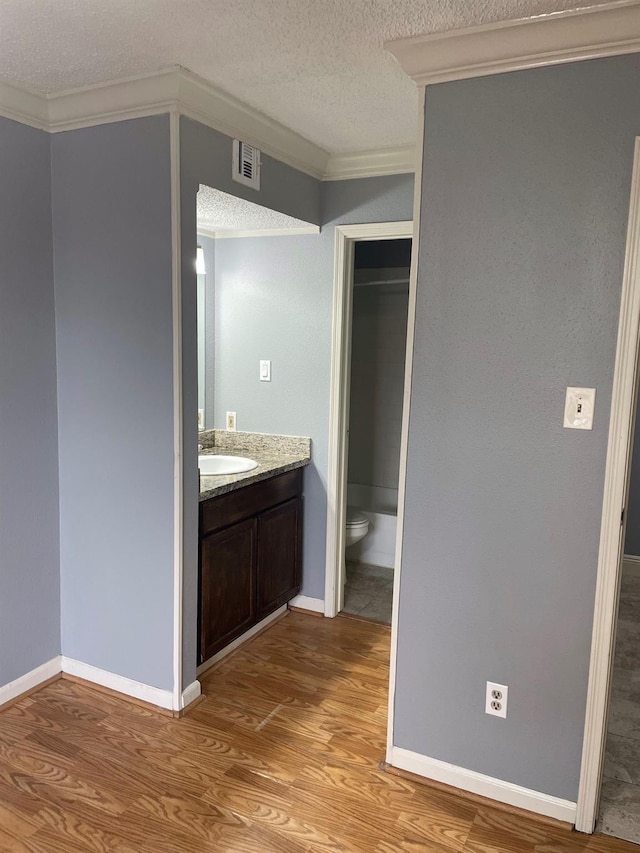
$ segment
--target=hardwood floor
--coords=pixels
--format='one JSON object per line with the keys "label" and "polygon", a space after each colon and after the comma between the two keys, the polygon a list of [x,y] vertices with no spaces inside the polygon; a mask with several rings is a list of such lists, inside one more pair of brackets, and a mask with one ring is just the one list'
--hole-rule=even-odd
{"label": "hardwood floor", "polygon": [[59,680],[0,712],[0,851],[24,853],[176,853],[180,851],[234,853],[442,853],[624,853],[636,847],[610,838],[581,836],[555,824],[512,813],[431,788],[377,769],[384,753],[389,642],[388,628],[347,618],[324,620],[296,613],[285,618],[202,679],[207,698],[180,720],[67,680]]}

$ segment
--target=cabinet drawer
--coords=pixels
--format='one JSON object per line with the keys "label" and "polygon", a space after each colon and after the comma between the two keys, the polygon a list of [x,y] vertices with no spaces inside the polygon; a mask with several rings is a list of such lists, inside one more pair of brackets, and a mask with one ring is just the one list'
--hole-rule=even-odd
{"label": "cabinet drawer", "polygon": [[300,468],[213,498],[200,504],[200,537],[204,536],[216,530],[226,527],[300,495],[302,491],[303,469]]}

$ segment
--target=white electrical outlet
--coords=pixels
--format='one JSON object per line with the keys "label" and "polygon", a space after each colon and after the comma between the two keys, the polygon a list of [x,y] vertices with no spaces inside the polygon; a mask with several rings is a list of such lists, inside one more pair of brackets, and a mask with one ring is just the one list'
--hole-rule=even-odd
{"label": "white electrical outlet", "polygon": [[507,712],[508,686],[490,682],[486,682],[486,692],[485,713],[504,718],[506,718]]}
{"label": "white electrical outlet", "polygon": [[236,431],[236,412],[231,412],[227,411],[226,414],[226,431]]}

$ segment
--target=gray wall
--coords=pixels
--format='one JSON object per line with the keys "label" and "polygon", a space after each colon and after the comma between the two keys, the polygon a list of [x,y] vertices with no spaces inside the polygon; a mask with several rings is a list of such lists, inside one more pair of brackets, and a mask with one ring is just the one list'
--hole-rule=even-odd
{"label": "gray wall", "polygon": [[0,117],[0,257],[2,261],[0,279],[0,571],[0,686],[60,654],[58,469],[55,330],[52,254],[50,158],[49,135]]}
{"label": "gray wall", "polygon": [[173,431],[170,165],[168,116],[158,116],[52,135],[52,172],[58,376],[62,614],[62,647],[64,655],[164,690],[173,688]]}
{"label": "gray wall", "polygon": [[204,184],[314,224],[320,223],[320,184],[315,179],[267,156],[262,156],[260,193],[231,180],[232,138],[182,116],[180,123],[181,233],[182,261],[183,402],[184,408],[184,516],[183,649],[183,681],[184,687],[194,680],[196,663],[198,512],[197,425],[196,419],[197,399],[196,279],[194,262],[196,245],[196,196],[199,184]]}
{"label": "gray wall", "polygon": [[[606,448],[634,139],[640,131],[640,71],[637,58],[630,56],[438,85],[427,90],[419,280],[400,605],[394,742],[397,746],[571,801],[577,796],[585,707]],[[563,399],[567,384],[598,388],[593,432],[562,429]],[[509,684],[509,716],[505,721],[484,714],[485,680]],[[445,701],[433,701],[434,684]]]}
{"label": "gray wall", "polygon": [[[336,224],[405,220],[412,217],[413,175],[322,183],[323,223],[320,235],[218,240],[216,250],[216,426],[223,427],[225,410],[237,411],[239,430],[308,435],[312,438],[312,465],[305,469],[305,507],[303,595],[324,599],[325,569],[326,497],[335,233]],[[258,363],[261,358],[272,359],[272,383],[263,383],[258,380]]]}

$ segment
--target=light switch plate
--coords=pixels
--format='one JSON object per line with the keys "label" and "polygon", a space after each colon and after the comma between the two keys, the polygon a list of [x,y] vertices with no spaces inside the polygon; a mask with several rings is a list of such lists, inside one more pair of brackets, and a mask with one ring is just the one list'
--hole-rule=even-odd
{"label": "light switch plate", "polygon": [[260,360],[260,381],[264,381],[271,382],[271,360]]}
{"label": "light switch plate", "polygon": [[593,422],[596,388],[567,387],[566,394],[563,426],[566,428],[587,430],[591,430],[593,426]]}

